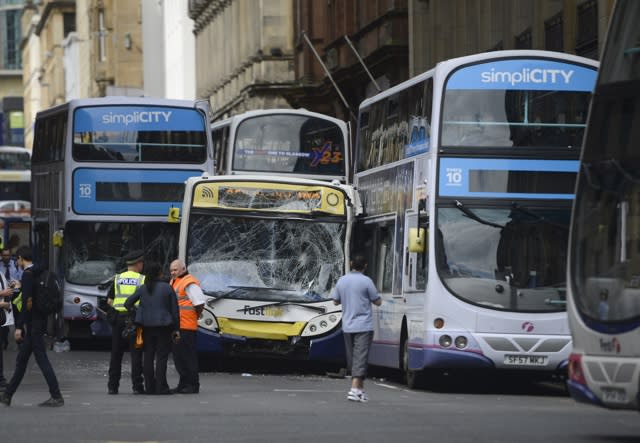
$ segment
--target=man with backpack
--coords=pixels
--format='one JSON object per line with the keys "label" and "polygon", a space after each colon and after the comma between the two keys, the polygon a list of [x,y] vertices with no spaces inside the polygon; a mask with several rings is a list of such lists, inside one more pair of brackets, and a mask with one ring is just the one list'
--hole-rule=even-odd
{"label": "man with backpack", "polygon": [[25,374],[30,356],[34,354],[38,365],[44,376],[48,385],[51,397],[38,406],[51,407],[63,406],[64,402],[59,388],[58,381],[47,355],[44,339],[49,312],[43,308],[42,303],[38,303],[38,291],[41,291],[40,295],[47,290],[46,286],[40,283],[40,277],[43,272],[48,276],[52,274],[33,266],[32,250],[26,246],[21,246],[16,252],[17,264],[24,270],[21,283],[23,300],[23,308],[21,314],[15,320],[15,338],[17,343],[21,344],[17,355],[14,373],[4,393],[0,393],[0,404],[10,406],[12,398],[21,382]]}

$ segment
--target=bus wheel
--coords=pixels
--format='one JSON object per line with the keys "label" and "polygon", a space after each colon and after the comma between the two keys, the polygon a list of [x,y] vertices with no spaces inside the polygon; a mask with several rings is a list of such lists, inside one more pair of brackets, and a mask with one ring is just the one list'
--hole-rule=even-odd
{"label": "bus wheel", "polygon": [[423,371],[418,371],[409,369],[409,360],[408,339],[405,335],[402,345],[402,369],[403,377],[404,381],[410,389],[417,389],[421,387],[424,383],[424,375]]}

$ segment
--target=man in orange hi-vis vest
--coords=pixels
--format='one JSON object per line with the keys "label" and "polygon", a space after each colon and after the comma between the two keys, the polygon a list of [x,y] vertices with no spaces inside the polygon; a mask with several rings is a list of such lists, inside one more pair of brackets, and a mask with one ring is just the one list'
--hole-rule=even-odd
{"label": "man in orange hi-vis vest", "polygon": [[180,340],[173,345],[173,355],[175,367],[180,376],[178,386],[171,391],[176,393],[189,394],[199,393],[198,359],[196,345],[197,321],[204,307],[205,297],[200,287],[200,283],[195,277],[188,273],[184,262],[178,259],[173,261],[170,266],[171,284],[178,298],[178,303],[180,318]]}

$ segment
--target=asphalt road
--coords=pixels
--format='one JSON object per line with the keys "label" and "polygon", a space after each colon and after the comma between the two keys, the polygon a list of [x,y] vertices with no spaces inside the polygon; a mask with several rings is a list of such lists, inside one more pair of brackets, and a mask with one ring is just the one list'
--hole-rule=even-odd
{"label": "asphalt road", "polygon": [[[199,395],[135,396],[129,392],[129,366],[125,364],[125,376],[118,396],[106,395],[108,351],[73,350],[68,352],[49,354],[58,376],[65,400],[65,407],[52,409],[36,407],[38,403],[48,398],[47,386],[32,357],[29,371],[13,400],[11,408],[0,408],[0,442],[151,442],[155,441],[170,442],[196,441],[201,442],[368,442],[606,442],[623,443],[640,441],[640,422],[637,412],[610,411],[578,404],[568,397],[561,384],[528,382],[524,380],[467,376],[444,378],[428,390],[410,391],[400,384],[395,373],[373,368],[373,378],[365,385],[371,399],[366,405],[345,400],[350,380],[327,377],[324,368],[270,361],[236,362],[219,372],[202,372]],[[15,349],[4,354],[5,376],[10,376],[14,367]],[[175,387],[177,375],[171,364],[168,381]]]}

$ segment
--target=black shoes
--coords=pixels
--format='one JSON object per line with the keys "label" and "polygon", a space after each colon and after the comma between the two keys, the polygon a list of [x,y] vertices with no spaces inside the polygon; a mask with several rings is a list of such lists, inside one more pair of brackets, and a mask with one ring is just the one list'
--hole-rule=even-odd
{"label": "black shoes", "polygon": [[188,386],[184,387],[177,387],[171,390],[172,393],[185,394],[195,394],[199,393],[199,389],[195,388],[191,386]]}
{"label": "black shoes", "polygon": [[108,390],[108,394],[111,395],[117,395],[118,393],[118,389],[113,388],[109,388]]}
{"label": "black shoes", "polygon": [[39,404],[38,406],[45,407],[59,407],[64,406],[64,401],[62,397],[56,398],[52,397],[47,400]]}
{"label": "black shoes", "polygon": [[0,393],[0,404],[9,407],[11,403],[11,395],[9,395],[5,392],[1,392],[3,393]]}
{"label": "black shoes", "polygon": [[136,395],[141,395],[145,394],[145,393],[144,389],[133,389],[133,394]]}

